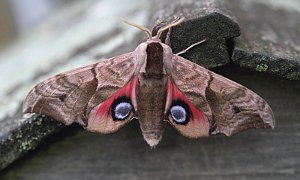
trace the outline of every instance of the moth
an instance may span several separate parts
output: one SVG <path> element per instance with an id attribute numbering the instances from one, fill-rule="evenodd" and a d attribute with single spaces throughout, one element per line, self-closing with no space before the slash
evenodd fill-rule
<path id="1" fill-rule="evenodd" d="M 142 43 L 132 52 L 114 57 L 83 67 L 59 74 L 38 84 L 29 92 L 24 103 L 23 113 L 35 113 L 48 115 L 65 124 L 69 125 L 75 122 L 83 126 L 86 130 L 105 134 L 115 132 L 133 119 L 138 119 L 144 140 L 153 148 L 161 141 L 165 127 L 169 124 L 179 131 L 182 135 L 192 138 L 204 137 L 220 133 L 230 136 L 250 128 L 273 128 L 275 122 L 273 113 L 269 105 L 259 96 L 252 91 L 241 85 L 204 68 L 172 52 L 171 48 L 160 40 L 161 34 L 165 31 L 181 23 L 183 19 L 180 19 L 158 30 L 157 34 L 153 37 L 150 30 L 133 23 L 126 22 L 148 33 L 148 39 Z"/>

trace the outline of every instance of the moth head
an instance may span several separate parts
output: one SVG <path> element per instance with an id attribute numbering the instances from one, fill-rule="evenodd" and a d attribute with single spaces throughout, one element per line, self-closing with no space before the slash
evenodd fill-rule
<path id="1" fill-rule="evenodd" d="M 147 34 L 148 38 L 147 40 L 152 40 L 154 39 L 159 40 L 163 32 L 175 26 L 176 26 L 182 22 L 183 22 L 184 18 L 183 17 L 181 18 L 177 18 L 172 22 L 171 23 L 164 26 L 160 28 L 155 36 L 153 36 L 151 31 L 147 28 L 137 24 L 129 21 L 127 20 L 122 19 L 125 23 L 135 27 L 143 31 Z"/>

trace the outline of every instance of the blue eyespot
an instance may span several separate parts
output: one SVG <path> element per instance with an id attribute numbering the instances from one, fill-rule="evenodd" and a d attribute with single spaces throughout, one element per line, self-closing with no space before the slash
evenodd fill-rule
<path id="1" fill-rule="evenodd" d="M 119 120 L 123 120 L 127 118 L 130 114 L 130 113 L 132 110 L 132 105 L 128 102 L 122 102 L 118 103 L 115 107 L 113 111 L 114 113 L 114 119 Z"/>
<path id="2" fill-rule="evenodd" d="M 183 107 L 179 105 L 177 105 L 173 106 L 170 110 L 170 113 L 174 122 L 178 124 L 185 124 L 187 120 L 187 113 L 184 107 Z"/>

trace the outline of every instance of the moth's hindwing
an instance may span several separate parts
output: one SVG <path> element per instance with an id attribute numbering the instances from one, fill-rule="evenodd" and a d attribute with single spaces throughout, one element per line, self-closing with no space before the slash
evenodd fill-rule
<path id="1" fill-rule="evenodd" d="M 228 136 L 235 134 L 247 129 L 254 128 L 273 128 L 275 123 L 273 112 L 270 107 L 262 98 L 252 91 L 243 86 L 224 77 L 214 73 L 177 55 L 173 55 L 172 62 L 173 68 L 171 73 L 174 83 L 193 105 L 199 110 L 204 113 L 210 124 L 209 133 L 212 134 L 222 133 Z M 189 133 L 194 129 L 198 132 L 196 124 L 190 126 L 188 124 L 181 127 L 180 133 L 187 134 L 192 137 L 198 137 L 197 133 Z"/>
<path id="2" fill-rule="evenodd" d="M 135 56 L 133 53 L 129 53 L 101 61 L 98 63 L 59 74 L 47 80 L 40 83 L 33 88 L 27 96 L 25 100 L 23 109 L 24 113 L 35 113 L 48 115 L 67 125 L 77 122 L 91 130 L 105 133 L 114 131 L 120 127 L 120 125 L 113 125 L 113 119 L 108 117 L 105 120 L 106 125 L 103 125 L 101 121 L 97 123 L 93 121 L 89 126 L 88 123 L 88 119 L 91 115 L 90 112 L 98 106 L 116 93 L 127 84 L 131 84 L 135 69 Z M 98 110 L 99 116 L 103 117 L 100 110 Z M 107 128 L 102 127 L 107 125 Z"/>

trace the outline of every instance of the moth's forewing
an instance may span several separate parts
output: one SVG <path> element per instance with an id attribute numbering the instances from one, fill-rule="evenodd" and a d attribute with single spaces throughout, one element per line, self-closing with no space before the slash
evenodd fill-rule
<path id="1" fill-rule="evenodd" d="M 210 124 L 210 134 L 222 133 L 229 136 L 251 128 L 273 128 L 275 123 L 273 112 L 268 104 L 262 98 L 252 91 L 241 85 L 215 73 L 210 71 L 179 56 L 175 55 L 172 59 L 173 68 L 171 73 L 173 81 L 180 90 L 187 98 L 194 105 L 202 112 L 205 114 Z M 196 124 L 191 125 L 187 124 L 186 127 L 182 126 L 180 132 L 189 131 L 194 128 L 194 129 L 198 128 Z M 195 134 L 191 133 L 191 137 L 199 137 L 195 132 Z"/>
<path id="2" fill-rule="evenodd" d="M 51 78 L 36 85 L 28 94 L 24 102 L 23 113 L 31 113 L 44 114 L 50 116 L 67 125 L 77 122 L 84 126 L 87 126 L 91 111 L 97 107 L 112 96 L 130 81 L 135 71 L 135 54 L 132 52 L 101 61 L 97 63 L 59 74 Z M 105 123 L 101 121 L 91 123 L 87 128 L 101 133 L 106 133 L 113 132 L 120 128 L 122 123 L 115 123 L 110 115 L 104 116 L 100 113 L 101 118 L 105 119 Z"/>

